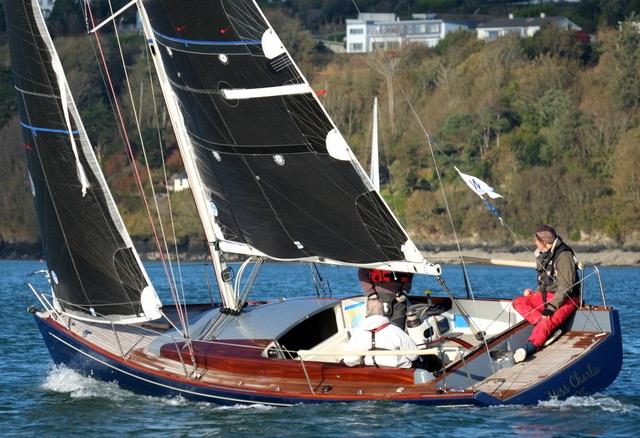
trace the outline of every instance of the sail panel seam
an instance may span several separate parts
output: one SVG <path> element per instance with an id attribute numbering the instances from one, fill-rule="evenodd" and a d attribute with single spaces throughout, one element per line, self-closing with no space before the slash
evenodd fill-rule
<path id="1" fill-rule="evenodd" d="M 152 28 L 153 33 L 157 36 L 166 40 L 183 44 L 187 45 L 191 44 L 195 45 L 212 46 L 226 46 L 249 45 L 260 45 L 262 41 L 258 40 L 248 40 L 226 41 L 204 40 L 196 40 L 173 37 L 163 34 Z"/>
<path id="2" fill-rule="evenodd" d="M 20 93 L 35 96 L 49 98 L 60 100 L 61 100 L 60 96 L 53 95 L 44 93 L 40 93 L 32 91 L 28 91 L 23 89 L 16 86 L 14 86 L 14 89 Z"/>

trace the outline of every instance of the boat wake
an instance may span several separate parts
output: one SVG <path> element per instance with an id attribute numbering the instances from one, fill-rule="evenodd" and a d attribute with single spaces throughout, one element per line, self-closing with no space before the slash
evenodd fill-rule
<path id="1" fill-rule="evenodd" d="M 625 413 L 638 410 L 639 408 L 634 405 L 625 404 L 611 397 L 607 397 L 599 395 L 593 395 L 595 396 L 578 397 L 576 396 L 567 398 L 566 400 L 562 400 L 552 399 L 553 400 L 539 402 L 538 406 L 554 408 L 559 408 L 560 410 L 579 407 L 597 407 L 608 412 Z"/>
<path id="2" fill-rule="evenodd" d="M 234 410 L 255 410 L 266 411 L 276 409 L 276 407 L 262 404 L 234 404 L 236 405 L 216 406 L 214 410 L 227 410 L 225 411 Z"/>
<path id="3" fill-rule="evenodd" d="M 48 391 L 64 394 L 68 394 L 71 398 L 78 399 L 99 398 L 117 401 L 129 400 L 133 398 L 142 398 L 149 402 L 158 403 L 173 407 L 179 407 L 194 403 L 182 397 L 160 397 L 140 396 L 121 388 L 114 382 L 104 382 L 83 375 L 63 365 L 52 365 L 41 388 Z M 254 410 L 267 411 L 275 407 L 261 404 L 237 404 L 225 406 L 215 406 L 215 410 L 231 411 L 236 410 Z M 207 409 L 211 409 L 211 403 L 195 403 Z"/>
<path id="4" fill-rule="evenodd" d="M 79 399 L 88 398 L 105 398 L 119 401 L 131 396 L 129 392 L 119 388 L 115 382 L 103 382 L 84 376 L 69 368 L 63 365 L 54 365 L 50 369 L 41 387 L 45 390 L 60 393 L 67 393 L 70 397 Z"/>

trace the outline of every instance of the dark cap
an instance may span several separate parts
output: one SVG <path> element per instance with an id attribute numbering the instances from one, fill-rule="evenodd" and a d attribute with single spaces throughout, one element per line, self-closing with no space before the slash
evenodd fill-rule
<path id="1" fill-rule="evenodd" d="M 537 229 L 535 233 L 536 239 L 541 242 L 546 243 L 553 243 L 558 236 L 554 228 L 546 224 L 541 224 Z"/>

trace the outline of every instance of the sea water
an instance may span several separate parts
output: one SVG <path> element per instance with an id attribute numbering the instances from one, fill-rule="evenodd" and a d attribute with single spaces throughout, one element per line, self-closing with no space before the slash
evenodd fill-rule
<path id="1" fill-rule="evenodd" d="M 32 261 L 0 261 L 0 316 L 4 326 L 0 332 L 0 435 L 9 436 L 195 436 L 237 436 L 241 437 L 316 436 L 416 437 L 421 436 L 474 437 L 495 436 L 637 436 L 640 426 L 640 380 L 638 376 L 640 344 L 640 312 L 637 305 L 640 276 L 640 268 L 603 267 L 601 271 L 607 303 L 620 310 L 624 354 L 622 371 L 616 381 L 603 393 L 591 396 L 541 402 L 537 406 L 475 407 L 424 407 L 407 404 L 380 402 L 304 405 L 276 408 L 259 405 L 218 406 L 214 404 L 192 402 L 181 398 L 158 398 L 139 395 L 119 388 L 116 384 L 93 380 L 64 367 L 54 366 L 31 315 L 25 309 L 36 301 L 24 284 L 26 275 L 44 267 L 43 263 Z M 320 266 L 319 273 L 326 284 L 323 290 L 316 291 L 308 264 L 265 264 L 250 298 L 259 299 L 313 295 L 327 293 L 339 296 L 359 293 L 355 269 Z M 524 288 L 533 286 L 535 278 L 531 270 L 515 268 L 468 266 L 473 295 L 512 298 Z M 178 290 L 183 290 L 189 302 L 206 302 L 218 294 L 206 287 L 212 273 L 202 264 L 182 264 L 176 274 Z M 172 301 L 161 264 L 153 263 L 146 265 L 164 303 Z M 457 295 L 466 296 L 460 266 L 444 266 L 444 278 Z M 415 280 L 412 293 L 420 294 L 429 289 L 434 295 L 443 295 L 434 278 L 422 277 Z M 594 275 L 587 279 L 587 300 L 593 303 L 602 302 Z"/>

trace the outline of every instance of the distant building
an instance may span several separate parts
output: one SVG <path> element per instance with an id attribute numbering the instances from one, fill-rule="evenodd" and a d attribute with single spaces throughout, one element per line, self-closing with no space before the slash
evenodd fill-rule
<path id="1" fill-rule="evenodd" d="M 448 33 L 460 29 L 467 29 L 472 27 L 469 23 L 444 20 L 425 14 L 414 14 L 411 20 L 399 20 L 394 13 L 360 13 L 357 19 L 346 19 L 346 53 L 365 53 L 377 50 L 395 50 L 407 44 L 420 44 L 433 48 Z"/>
<path id="2" fill-rule="evenodd" d="M 506 18 L 497 18 L 478 25 L 476 30 L 478 39 L 485 40 L 493 40 L 499 37 L 511 34 L 515 34 L 522 37 L 531 37 L 543 26 L 549 24 L 556 26 L 562 29 L 581 31 L 580 27 L 567 18 L 560 16 L 547 17 L 542 12 L 539 17 L 515 17 L 511 14 Z"/>
<path id="3" fill-rule="evenodd" d="M 180 176 L 176 176 L 173 180 L 173 190 L 174 192 L 178 192 L 189 189 L 189 183 L 188 178 L 184 175 L 178 175 Z"/>
<path id="4" fill-rule="evenodd" d="M 520 1 L 515 1 L 511 3 L 515 5 L 533 4 L 554 3 L 579 3 L 583 0 L 518 0 Z"/>
<path id="5" fill-rule="evenodd" d="M 49 16 L 53 8 L 55 1 L 56 0 L 38 0 L 38 3 L 42 11 L 42 14 L 46 20 Z"/>

